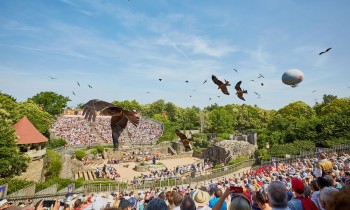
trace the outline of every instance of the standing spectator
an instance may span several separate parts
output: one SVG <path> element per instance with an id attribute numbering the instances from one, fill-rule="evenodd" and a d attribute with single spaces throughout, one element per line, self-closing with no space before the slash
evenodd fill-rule
<path id="1" fill-rule="evenodd" d="M 304 195 L 305 188 L 304 183 L 299 179 L 296 178 L 292 179 L 292 189 L 295 194 L 295 198 L 290 200 L 288 203 L 289 208 L 292 210 L 318 210 L 318 209 L 314 202 L 309 198 L 305 198 Z"/>
<path id="2" fill-rule="evenodd" d="M 336 188 L 330 187 L 326 187 L 324 188 L 320 191 L 320 195 L 319 197 L 321 205 L 324 209 L 327 209 L 327 207 L 330 202 L 332 198 L 332 196 L 333 196 L 338 192 L 339 192 Z"/>
<path id="3" fill-rule="evenodd" d="M 318 181 L 314 180 L 310 182 L 310 188 L 312 192 L 311 196 L 311 200 L 314 202 L 318 209 L 321 209 L 321 205 L 318 198 L 319 196 L 319 189 L 317 185 L 317 182 Z"/>
<path id="4" fill-rule="evenodd" d="M 256 206 L 259 207 L 255 209 L 266 210 L 271 210 L 271 206 L 270 206 L 267 194 L 261 189 L 262 190 L 257 191 L 254 193 L 253 194 L 252 199 L 255 205 L 252 206 Z"/>
<path id="5" fill-rule="evenodd" d="M 214 195 L 215 197 L 209 201 L 209 207 L 213 208 L 215 205 L 219 200 L 222 195 L 222 193 L 221 189 L 216 189 L 214 193 Z M 221 210 L 225 210 L 227 209 L 227 205 L 226 201 L 224 201 L 220 209 Z"/>
<path id="6" fill-rule="evenodd" d="M 176 192 L 174 196 L 174 202 L 175 208 L 174 206 L 173 210 L 180 210 L 180 206 L 183 199 L 184 199 L 183 195 L 179 192 Z"/>
<path id="7" fill-rule="evenodd" d="M 168 207 L 163 199 L 159 198 L 155 198 L 151 200 L 148 204 L 146 208 L 146 210 L 168 210 Z"/>
<path id="8" fill-rule="evenodd" d="M 190 196 L 185 196 L 185 197 L 182 202 L 180 208 L 182 210 L 196 210 L 196 206 L 194 201 L 193 200 Z"/>
<path id="9" fill-rule="evenodd" d="M 272 210 L 290 210 L 288 206 L 287 194 L 286 187 L 282 182 L 278 181 L 272 181 L 268 186 L 267 190 L 270 206 L 271 204 Z"/>
<path id="10" fill-rule="evenodd" d="M 332 197 L 328 203 L 327 209 L 330 210 L 348 210 L 350 205 L 350 190 L 345 190 L 347 191 L 342 191 L 338 192 L 332 196 Z"/>
<path id="11" fill-rule="evenodd" d="M 210 196 L 208 192 L 201 190 L 196 190 L 193 196 L 197 209 L 204 210 L 210 210 L 209 203 Z"/>

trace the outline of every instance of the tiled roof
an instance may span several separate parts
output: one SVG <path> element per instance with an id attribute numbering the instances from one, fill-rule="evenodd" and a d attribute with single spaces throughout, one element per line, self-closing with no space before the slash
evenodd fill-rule
<path id="1" fill-rule="evenodd" d="M 25 117 L 24 117 L 20 120 L 13 126 L 16 132 L 17 137 L 18 135 L 18 140 L 17 144 L 32 144 L 36 143 L 47 142 L 48 140 L 45 136 L 40 133 L 29 120 Z"/>

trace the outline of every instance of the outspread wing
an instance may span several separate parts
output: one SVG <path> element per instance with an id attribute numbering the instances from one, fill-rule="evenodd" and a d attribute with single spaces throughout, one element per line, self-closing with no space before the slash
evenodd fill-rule
<path id="1" fill-rule="evenodd" d="M 221 90 L 224 94 L 229 95 L 229 93 L 226 86 L 223 86 L 222 85 Z"/>
<path id="2" fill-rule="evenodd" d="M 235 86 L 235 89 L 238 91 L 242 91 L 242 90 L 240 86 L 242 82 L 243 81 L 239 81 Z"/>
<path id="3" fill-rule="evenodd" d="M 333 48 L 329 48 L 324 51 L 327 52 Z"/>
<path id="4" fill-rule="evenodd" d="M 178 137 L 180 137 L 181 140 L 187 139 L 186 135 L 181 132 L 178 130 L 175 131 L 175 132 Z"/>
<path id="5" fill-rule="evenodd" d="M 217 78 L 215 75 L 212 75 L 212 81 L 219 86 L 223 85 L 223 82 L 218 79 Z"/>
<path id="6" fill-rule="evenodd" d="M 136 112 L 131 111 L 123 110 L 123 116 L 128 120 L 135 126 L 137 126 L 139 124 L 140 118 Z"/>
<path id="7" fill-rule="evenodd" d="M 95 121 L 97 113 L 98 112 L 100 112 L 100 115 L 106 115 L 113 116 L 119 113 L 123 110 L 122 108 L 118 107 L 113 104 L 103 101 L 97 99 L 93 99 L 86 103 L 83 107 L 83 116 L 90 121 Z"/>
<path id="8" fill-rule="evenodd" d="M 238 95 L 237 93 L 238 98 L 240 98 L 240 99 L 245 101 L 244 96 L 243 98 L 243 93 L 239 93 Z"/>

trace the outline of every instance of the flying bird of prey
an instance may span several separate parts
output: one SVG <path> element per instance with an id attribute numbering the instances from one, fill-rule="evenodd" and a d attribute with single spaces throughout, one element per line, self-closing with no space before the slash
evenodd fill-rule
<path id="1" fill-rule="evenodd" d="M 92 86 L 90 85 L 87 86 L 90 88 L 92 88 Z"/>
<path id="2" fill-rule="evenodd" d="M 264 86 L 264 83 L 261 83 L 261 86 Z"/>
<path id="3" fill-rule="evenodd" d="M 254 80 L 250 80 L 253 82 L 254 82 Z"/>
<path id="4" fill-rule="evenodd" d="M 312 93 L 316 92 L 316 90 L 313 90 Z"/>
<path id="5" fill-rule="evenodd" d="M 192 97 L 191 94 L 190 97 Z"/>
<path id="6" fill-rule="evenodd" d="M 209 97 L 209 100 L 211 100 L 211 97 Z"/>
<path id="7" fill-rule="evenodd" d="M 219 98 L 220 98 L 220 96 L 216 96 Z"/>
<path id="8" fill-rule="evenodd" d="M 187 136 L 180 131 L 179 130 L 175 130 L 176 135 L 181 138 L 180 142 L 183 143 L 184 147 L 187 149 L 191 149 L 190 145 L 190 141 L 193 141 L 193 138 L 189 138 L 188 140 Z"/>
<path id="9" fill-rule="evenodd" d="M 258 96 L 259 96 L 260 99 L 260 94 L 259 94 L 256 92 L 253 93 L 256 94 Z"/>
<path id="10" fill-rule="evenodd" d="M 221 90 L 224 94 L 229 95 L 229 93 L 227 89 L 227 86 L 230 86 L 229 81 L 226 81 L 225 79 L 225 83 L 224 83 L 218 79 L 217 78 L 216 76 L 212 75 L 212 79 L 215 84 L 218 85 L 218 89 L 222 89 Z"/>
<path id="11" fill-rule="evenodd" d="M 237 73 L 238 73 L 238 70 L 236 69 L 232 69 Z"/>
<path id="12" fill-rule="evenodd" d="M 50 79 L 58 79 L 56 78 L 49 76 Z"/>
<path id="13" fill-rule="evenodd" d="M 162 81 L 162 79 L 159 79 L 159 81 Z"/>
<path id="14" fill-rule="evenodd" d="M 77 82 L 77 85 L 80 86 L 80 84 L 81 83 Z"/>
<path id="15" fill-rule="evenodd" d="M 139 123 L 140 118 L 137 112 L 125 110 L 111 103 L 96 99 L 94 99 L 87 102 L 83 107 L 83 116 L 89 121 L 95 121 L 98 114 L 104 116 L 112 116 L 110 121 L 112 132 L 112 137 L 115 151 L 118 150 L 119 142 L 119 137 L 122 133 L 129 120 L 136 127 Z"/>
<path id="16" fill-rule="evenodd" d="M 243 98 L 243 94 L 248 93 L 247 90 L 242 90 L 240 86 L 242 82 L 243 81 L 239 81 L 235 86 L 236 92 L 237 90 L 236 94 L 240 99 L 245 101 L 244 96 Z"/>
<path id="17" fill-rule="evenodd" d="M 206 79 L 203 83 L 203 84 L 207 82 L 207 81 Z"/>
<path id="18" fill-rule="evenodd" d="M 331 50 L 333 48 L 329 48 L 324 51 L 319 53 L 319 55 L 321 55 Z"/>
<path id="19" fill-rule="evenodd" d="M 259 73 L 259 77 L 257 78 L 264 78 L 264 76 L 263 75 Z"/>
<path id="20" fill-rule="evenodd" d="M 74 91 L 72 91 L 73 95 L 76 95 Z"/>
<path id="21" fill-rule="evenodd" d="M 184 82 L 189 83 L 189 81 L 187 80 Z"/>
<path id="22" fill-rule="evenodd" d="M 147 92 L 145 93 L 149 93 L 151 92 Z"/>

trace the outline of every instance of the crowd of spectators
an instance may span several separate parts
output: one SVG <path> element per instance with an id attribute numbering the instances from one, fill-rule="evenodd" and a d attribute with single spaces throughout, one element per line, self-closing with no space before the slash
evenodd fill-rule
<path id="1" fill-rule="evenodd" d="M 100 194 L 86 194 L 79 197 L 76 195 L 69 195 L 67 199 L 63 201 L 66 209 L 76 209 L 99 210 L 107 208 L 141 210 L 169 210 L 167 209 L 178 210 L 210 209 L 217 210 L 275 210 L 279 209 L 290 210 L 345 210 L 350 208 L 350 173 L 349 168 L 350 156 L 346 154 L 341 155 L 333 154 L 328 155 L 321 153 L 319 157 L 315 157 L 300 159 L 290 163 L 282 162 L 263 166 L 255 170 L 251 170 L 240 177 L 226 177 L 198 183 L 193 187 L 183 185 L 170 187 L 156 188 L 134 192 L 132 191 L 120 191 L 116 193 Z M 8 201 L 2 200 L 0 206 L 8 208 Z M 42 210 L 40 207 L 41 203 L 39 201 L 36 208 Z M 193 165 L 188 168 L 193 169 Z M 107 166 L 105 170 L 109 170 Z"/>
<path id="2" fill-rule="evenodd" d="M 59 116 L 56 121 L 56 122 L 51 125 L 50 132 L 54 134 L 56 137 L 60 137 L 67 140 L 68 145 L 76 147 L 90 145 L 94 145 L 98 144 L 97 138 L 96 137 L 93 133 L 91 128 L 88 124 L 86 120 L 81 116 L 70 116 L 62 115 L 64 116 Z"/>
<path id="3" fill-rule="evenodd" d="M 91 123 L 91 124 L 80 115 L 64 115 L 57 118 L 56 122 L 51 126 L 50 130 L 55 136 L 63 138 L 67 140 L 69 145 L 78 146 L 92 145 L 96 145 L 100 143 L 93 132 L 90 125 L 94 127 L 96 131 L 101 137 L 103 139 L 103 143 L 109 144 L 113 143 L 112 134 L 110 123 L 110 116 L 97 116 L 95 122 Z M 155 145 L 161 135 L 163 131 L 162 124 L 151 119 L 144 118 L 141 118 L 139 126 L 135 127 L 135 126 L 128 122 L 126 129 L 123 133 L 119 138 L 119 143 L 123 144 L 128 139 L 130 139 L 132 145 Z M 127 138 L 127 134 L 130 138 Z"/>
<path id="4" fill-rule="evenodd" d="M 148 119 L 144 117 L 142 117 L 140 121 L 140 123 L 138 127 L 133 126 L 132 124 L 128 123 L 127 127 L 131 141 L 131 144 L 137 145 L 141 145 L 145 144 L 148 145 L 150 144 L 154 146 L 159 139 L 163 132 L 163 129 L 162 124 L 151 119 Z"/>

